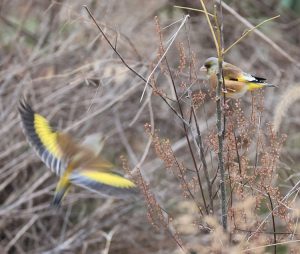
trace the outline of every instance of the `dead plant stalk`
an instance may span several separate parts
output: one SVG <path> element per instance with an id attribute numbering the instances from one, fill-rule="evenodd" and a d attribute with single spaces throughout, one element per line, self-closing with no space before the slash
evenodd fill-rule
<path id="1" fill-rule="evenodd" d="M 218 82 L 216 92 L 217 101 L 216 99 L 217 107 L 216 111 L 217 115 L 216 118 L 216 122 L 218 134 L 218 165 L 220 172 L 220 180 L 221 202 L 221 219 L 223 228 L 226 232 L 227 228 L 227 206 L 225 182 L 225 173 L 223 153 L 224 130 L 224 122 L 225 118 L 223 118 L 222 100 L 224 104 L 224 96 L 222 96 L 222 89 L 224 85 L 224 80 L 222 71 L 223 55 L 223 25 L 222 4 L 221 6 L 222 0 L 220 0 L 220 12 L 221 20 L 220 25 L 217 13 L 215 13 L 214 18 L 216 24 L 217 30 L 215 31 L 212 24 L 207 11 L 206 5 L 204 4 L 203 0 L 200 0 L 200 2 L 204 11 L 211 32 L 215 45 L 218 57 L 218 71 L 217 76 Z"/>

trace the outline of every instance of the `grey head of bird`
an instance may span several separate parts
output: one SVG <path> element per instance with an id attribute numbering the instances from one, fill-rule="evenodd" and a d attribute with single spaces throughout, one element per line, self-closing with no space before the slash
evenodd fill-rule
<path id="1" fill-rule="evenodd" d="M 216 73 L 218 68 L 218 58 L 214 57 L 210 57 L 206 59 L 203 66 L 200 69 L 200 71 L 207 71 L 207 74 L 210 75 L 212 73 Z"/>

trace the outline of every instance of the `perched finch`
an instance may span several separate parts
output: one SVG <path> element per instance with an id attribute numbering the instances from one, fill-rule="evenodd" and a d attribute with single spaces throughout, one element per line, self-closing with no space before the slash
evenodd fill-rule
<path id="1" fill-rule="evenodd" d="M 222 68 L 223 72 L 223 75 L 225 83 L 225 89 L 224 93 L 226 93 L 226 97 L 237 99 L 244 95 L 247 91 L 251 91 L 266 87 L 275 87 L 274 85 L 266 83 L 266 79 L 254 76 L 245 72 L 236 66 L 226 62 L 223 62 Z M 211 57 L 206 60 L 204 64 L 200 70 L 202 71 L 206 71 L 210 85 L 215 89 L 217 85 L 218 62 L 218 58 Z"/>

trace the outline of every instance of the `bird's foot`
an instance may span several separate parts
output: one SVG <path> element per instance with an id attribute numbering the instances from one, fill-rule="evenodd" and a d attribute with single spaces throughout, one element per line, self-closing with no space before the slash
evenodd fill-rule
<path id="1" fill-rule="evenodd" d="M 229 103 L 228 105 L 229 100 L 227 99 L 226 99 L 223 104 L 223 108 L 224 110 L 228 110 L 229 108 Z"/>

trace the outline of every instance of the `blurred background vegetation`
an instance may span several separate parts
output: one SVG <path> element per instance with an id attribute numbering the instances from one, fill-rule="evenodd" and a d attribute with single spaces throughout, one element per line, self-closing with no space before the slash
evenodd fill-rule
<path id="1" fill-rule="evenodd" d="M 151 96 L 151 106 L 140 99 L 145 83 L 127 69 L 102 37 L 82 6 L 84 4 L 88 6 L 109 38 L 130 66 L 147 78 L 158 60 L 160 42 L 154 17 L 158 16 L 165 44 L 177 29 L 184 15 L 189 13 L 192 17 L 178 35 L 167 55 L 172 70 L 176 75 L 177 85 L 184 99 L 184 86 L 190 74 L 190 68 L 179 71 L 181 63 L 180 49 L 184 47 L 186 55 L 193 54 L 195 79 L 193 91 L 206 90 L 205 77 L 199 70 L 206 58 L 216 55 L 210 32 L 203 14 L 173 7 L 177 5 L 200 9 L 200 3 L 196 1 L 148 1 L 134 0 L 118 1 L 74 0 L 70 1 L 4 0 L 0 2 L 0 115 L 1 119 L 0 182 L 0 253 L 181 253 L 168 231 L 177 232 L 189 253 L 204 253 L 203 246 L 211 243 L 208 232 L 197 226 L 197 208 L 183 195 L 175 176 L 165 168 L 153 149 L 148 147 L 150 139 L 144 128 L 145 123 L 155 124 L 160 136 L 169 139 L 175 154 L 189 168 L 191 163 L 181 122 L 163 102 L 159 96 Z M 259 29 L 268 40 L 253 32 L 228 52 L 225 59 L 258 76 L 262 76 L 279 87 L 253 95 L 249 93 L 241 99 L 242 108 L 249 117 L 254 96 L 263 96 L 261 125 L 268 123 L 278 125 L 279 135 L 286 135 L 280 154 L 280 162 L 274 182 L 283 194 L 287 193 L 299 181 L 300 123 L 299 91 L 300 79 L 299 65 L 300 57 L 300 1 L 294 0 L 228 0 L 229 11 L 224 7 L 224 41 L 226 49 L 249 28 L 241 20 L 257 25 L 264 20 L 280 14 L 279 18 L 265 24 Z M 49 207 L 57 179 L 39 160 L 27 143 L 20 127 L 17 107 L 19 99 L 24 94 L 30 98 L 34 108 L 52 122 L 54 127 L 70 131 L 78 139 L 93 133 L 99 133 L 107 138 L 102 154 L 122 168 L 120 156 L 125 155 L 128 159 L 129 167 L 134 168 L 146 152 L 146 158 L 140 166 L 143 177 L 174 221 L 174 227 L 165 231 L 150 224 L 145 202 L 121 201 L 103 198 L 79 188 L 73 188 L 59 211 Z M 207 99 L 202 102 L 200 124 L 205 143 L 209 143 L 209 133 L 215 126 L 215 102 Z M 157 86 L 169 96 L 174 97 L 166 70 L 162 68 L 155 75 Z M 213 1 L 207 0 L 207 7 L 213 14 Z M 279 253 L 287 253 L 292 244 L 281 248 Z M 297 240 L 300 233 L 298 227 L 292 236 Z M 262 215 L 269 210 L 266 204 L 261 210 Z M 299 199 L 296 194 L 295 201 L 299 206 Z"/>

